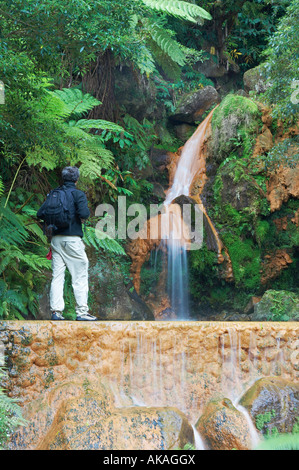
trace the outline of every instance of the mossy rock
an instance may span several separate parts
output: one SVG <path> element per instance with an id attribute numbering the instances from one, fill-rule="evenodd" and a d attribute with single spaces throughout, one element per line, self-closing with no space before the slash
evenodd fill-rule
<path id="1" fill-rule="evenodd" d="M 277 431 L 283 433 L 292 432 L 298 420 L 299 388 L 299 384 L 291 382 L 286 379 L 278 377 L 267 377 L 256 381 L 248 391 L 243 396 L 240 402 L 242 406 L 246 408 L 250 414 L 258 430 L 266 435 L 270 435 Z"/>
<path id="2" fill-rule="evenodd" d="M 219 162 L 223 160 L 233 153 L 235 153 L 241 158 L 246 157 L 250 157 L 255 143 L 255 138 L 262 125 L 261 118 L 261 114 L 256 103 L 248 98 L 240 95 L 228 94 L 214 113 L 212 121 L 212 137 L 210 147 L 210 154 L 212 159 Z"/>
<path id="3" fill-rule="evenodd" d="M 258 66 L 248 70 L 244 73 L 243 82 L 244 80 L 244 86 L 245 90 L 247 93 L 251 91 L 257 94 L 264 93 L 267 89 L 269 85 L 267 85 L 266 73 L 265 66 L 262 64 Z"/>
<path id="4" fill-rule="evenodd" d="M 228 399 L 210 401 L 195 426 L 211 450 L 231 450 L 235 449 L 242 450 L 249 450 L 251 446 L 250 430 L 246 419 L 242 413 L 233 406 L 232 402 Z"/>
<path id="5" fill-rule="evenodd" d="M 299 295 L 294 293 L 283 290 L 279 291 L 275 290 L 268 290 L 264 295 L 259 303 L 255 305 L 254 315 L 252 319 L 255 321 L 299 321 Z"/>

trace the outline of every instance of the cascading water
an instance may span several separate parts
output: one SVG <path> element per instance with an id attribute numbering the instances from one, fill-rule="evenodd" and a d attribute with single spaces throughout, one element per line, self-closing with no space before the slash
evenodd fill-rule
<path id="1" fill-rule="evenodd" d="M 187 259 L 188 245 L 189 241 L 186 237 L 185 228 L 180 208 L 172 202 L 181 195 L 189 196 L 192 183 L 197 175 L 204 172 L 205 166 L 205 161 L 201 157 L 207 129 L 210 124 L 214 109 L 201 124 L 196 131 L 183 147 L 174 177 L 173 183 L 167 194 L 164 204 L 165 215 L 162 219 L 161 234 L 162 239 L 161 244 L 162 248 L 166 248 L 167 254 L 168 276 L 168 294 L 172 309 L 175 314 L 176 319 L 180 319 L 184 320 L 189 318 L 188 279 L 188 270 Z"/>

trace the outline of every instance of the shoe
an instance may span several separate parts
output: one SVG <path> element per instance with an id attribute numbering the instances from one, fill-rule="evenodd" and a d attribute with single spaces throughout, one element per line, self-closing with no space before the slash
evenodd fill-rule
<path id="1" fill-rule="evenodd" d="M 97 321 L 97 317 L 90 315 L 92 314 L 86 313 L 82 313 L 84 314 L 78 314 L 76 318 L 77 321 Z"/>
<path id="2" fill-rule="evenodd" d="M 65 320 L 65 319 L 61 313 L 59 312 L 52 312 L 51 319 L 53 321 Z"/>

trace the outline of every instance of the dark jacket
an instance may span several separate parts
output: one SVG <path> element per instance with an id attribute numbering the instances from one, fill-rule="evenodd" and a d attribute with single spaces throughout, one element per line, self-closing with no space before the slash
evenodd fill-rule
<path id="1" fill-rule="evenodd" d="M 75 207 L 75 215 L 72 219 L 69 227 L 65 229 L 58 229 L 53 232 L 53 236 L 58 235 L 80 236 L 82 239 L 83 235 L 81 219 L 86 220 L 90 216 L 90 212 L 88 208 L 87 198 L 84 192 L 80 190 L 76 189 L 76 186 L 74 182 L 65 182 L 64 185 L 68 188 L 74 188 L 74 191 L 72 191 L 72 195 L 74 199 Z"/>

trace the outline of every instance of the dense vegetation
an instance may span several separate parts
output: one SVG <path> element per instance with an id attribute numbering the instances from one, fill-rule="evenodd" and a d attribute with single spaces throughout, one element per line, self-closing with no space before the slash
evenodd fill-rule
<path id="1" fill-rule="evenodd" d="M 205 247 L 189 256 L 190 291 L 195 307 L 243 309 L 252 295 L 262 295 L 267 288 L 296 292 L 298 267 L 298 229 L 291 220 L 298 208 L 298 200 L 291 198 L 275 214 L 271 214 L 265 195 L 268 170 L 277 168 L 281 164 L 295 166 L 298 162 L 298 138 L 289 130 L 298 120 L 299 0 L 121 0 L 0 0 L 0 79 L 5 85 L 5 103 L 0 105 L 0 320 L 38 318 L 39 298 L 46 284 L 51 265 L 46 258 L 48 243 L 35 214 L 50 188 L 59 185 L 61 169 L 66 165 L 78 165 L 81 171 L 80 188 L 87 192 L 92 214 L 85 233 L 85 241 L 100 260 L 101 269 L 120 273 L 129 289 L 133 290 L 129 273 L 130 264 L 123 242 L 95 237 L 95 207 L 102 202 L 115 202 L 119 195 L 127 195 L 127 203 L 162 203 L 163 193 L 154 191 L 155 182 L 167 187 L 169 175 L 156 173 L 150 157 L 157 151 L 176 151 L 185 141 L 168 120 L 182 96 L 210 85 L 215 86 L 224 100 L 214 115 L 212 150 L 216 163 L 212 169 L 210 193 L 208 199 L 210 214 L 227 249 L 232 263 L 234 282 L 229 284 L 223 277 L 214 252 Z M 283 127 L 287 136 L 253 162 L 251 158 L 257 134 L 263 127 L 261 110 L 257 102 L 267 104 L 272 110 L 271 131 L 275 139 Z M 0 390 L 0 448 L 4 446 L 7 437 L 22 421 L 18 405 Z M 268 285 L 262 282 L 263 269 L 262 261 L 269 250 L 280 249 L 292 254 L 292 265 Z M 266 85 L 263 94 L 244 97 L 233 93 L 243 87 L 243 72 L 257 66 Z M 148 295 L 158 274 L 144 270 L 141 293 Z M 67 318 L 72 318 L 74 308 L 69 275 L 66 286 Z M 231 187 L 248 195 L 248 202 L 242 205 L 227 196 Z M 288 319 L 288 314 L 279 303 L 275 319 Z M 286 229 L 276 230 L 277 219 L 287 220 Z M 219 75 L 206 72 L 216 67 Z"/>
<path id="2" fill-rule="evenodd" d="M 0 234 L 0 318 L 30 318 L 38 313 L 38 299 L 51 265 L 45 257 L 49 245 L 34 214 L 51 187 L 59 184 L 61 167 L 69 164 L 80 166 L 82 176 L 80 187 L 87 192 L 92 211 L 101 202 L 114 202 L 118 195 L 126 195 L 128 204 L 134 202 L 162 202 L 161 196 L 153 196 L 153 182 L 158 178 L 167 183 L 167 175 L 147 177 L 152 149 L 175 150 L 184 143 L 169 124 L 168 119 L 182 95 L 202 88 L 207 85 L 217 85 L 223 95 L 242 86 L 242 73 L 248 69 L 266 62 L 265 70 L 271 84 L 262 100 L 274 104 L 273 117 L 285 119 L 286 125 L 295 123 L 299 108 L 288 98 L 294 91 L 298 62 L 298 0 L 289 1 L 252 0 L 198 1 L 140 0 L 116 2 L 112 0 L 46 0 L 0 0 L 0 77 L 5 85 L 5 104 L 0 105 Z M 214 216 L 221 215 L 222 222 L 218 226 L 229 249 L 235 269 L 236 288 L 250 289 L 250 294 L 260 286 L 260 257 L 269 227 L 264 219 L 267 209 L 260 206 L 258 218 L 248 213 L 240 225 L 240 215 L 228 204 L 221 203 L 221 178 L 218 173 L 214 188 L 216 200 L 220 198 L 214 210 Z M 227 142 L 218 142 L 219 172 L 237 172 L 242 179 L 248 161 L 236 161 L 236 149 L 242 149 L 249 157 L 255 135 L 253 129 L 238 129 L 238 140 L 230 149 Z M 109 259 L 128 277 L 128 264 L 122 243 L 111 240 L 100 240 L 93 234 L 97 218 L 92 218 L 85 236 L 86 242 L 104 258 Z M 219 286 L 208 267 L 214 265 L 214 253 L 195 253 L 192 266 L 195 271 L 193 279 L 200 275 L 209 291 L 212 282 L 217 298 Z M 231 80 L 228 86 L 203 74 L 200 66 L 208 63 L 224 66 Z M 127 84 L 132 82 L 137 98 L 125 97 Z M 257 244 L 243 234 L 256 228 Z M 225 221 L 233 220 L 234 231 L 226 234 Z M 251 101 L 249 111 L 258 119 L 257 106 Z M 204 294 L 195 284 L 190 288 L 196 297 Z M 279 148 L 271 156 L 274 162 L 283 151 Z M 221 286 L 223 296 L 232 289 L 230 285 Z M 144 106 L 138 107 L 135 101 L 140 99 Z M 294 243 L 294 235 L 288 243 Z"/>

